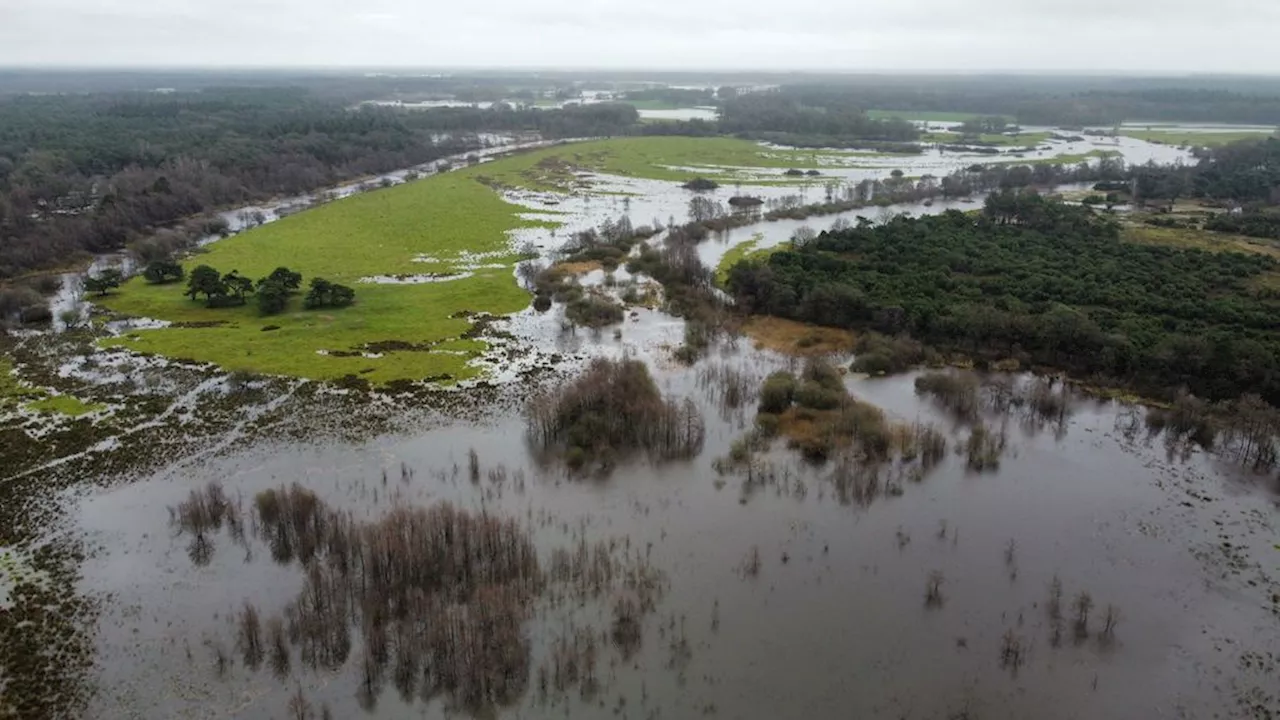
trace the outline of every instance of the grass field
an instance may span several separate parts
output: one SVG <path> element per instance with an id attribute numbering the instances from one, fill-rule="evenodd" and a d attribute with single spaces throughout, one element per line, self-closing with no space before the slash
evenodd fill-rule
<path id="1" fill-rule="evenodd" d="M 1165 129 L 1154 128 L 1149 130 L 1143 130 L 1122 128 L 1119 133 L 1121 135 L 1150 142 L 1157 142 L 1178 146 L 1188 145 L 1193 146 L 1210 147 L 1248 139 L 1258 139 L 1270 136 L 1275 136 L 1275 132 L 1257 131 L 1188 132 L 1179 130 L 1175 127 Z"/>
<path id="2" fill-rule="evenodd" d="M 304 283 L 318 275 L 356 288 L 356 305 L 339 310 L 304 311 L 295 296 L 284 314 L 261 318 L 254 306 L 210 309 L 183 296 L 182 285 L 149 285 L 136 278 L 99 303 L 120 313 L 188 324 L 222 323 L 215 327 L 177 327 L 144 331 L 106 343 L 145 352 L 214 363 L 228 369 L 329 379 L 355 374 L 377 383 L 401 378 L 470 377 L 476 373 L 465 362 L 481 348 L 473 341 L 455 343 L 473 324 L 457 314 L 467 312 L 510 313 L 528 306 L 528 294 L 517 286 L 511 268 L 517 260 L 505 231 L 539 224 L 517 218 L 519 209 L 476 180 L 479 168 L 471 168 L 396 187 L 369 192 L 304 212 L 221 241 L 183 263 L 188 269 L 203 264 L 257 278 L 282 264 L 304 274 Z M 468 254 L 486 254 L 480 262 L 504 267 L 476 270 L 473 276 L 451 281 L 411 285 L 360 283 L 361 278 L 376 275 L 448 273 L 467 269 L 477 261 Z M 413 350 L 383 351 L 381 357 L 339 356 L 385 340 L 415 345 Z"/>

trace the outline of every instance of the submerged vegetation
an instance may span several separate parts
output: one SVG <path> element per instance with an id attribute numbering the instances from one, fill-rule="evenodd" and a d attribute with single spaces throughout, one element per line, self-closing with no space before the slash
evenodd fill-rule
<path id="1" fill-rule="evenodd" d="M 251 599 L 236 613 L 236 644 L 246 668 L 256 672 L 266 659 L 277 678 L 284 682 L 295 659 L 307 668 L 335 671 L 355 662 L 361 704 L 371 710 L 388 682 L 407 700 L 444 695 L 467 713 L 483 714 L 516 701 L 529 689 L 534 660 L 526 629 L 536 603 L 589 602 L 614 595 L 624 612 L 614 620 L 613 637 L 622 654 L 634 653 L 643 637 L 643 618 L 654 610 L 663 579 L 639 557 L 616 553 L 614 544 L 579 542 L 575 547 L 555 549 L 547 563 L 541 560 L 530 531 L 513 519 L 459 509 L 445 502 L 427 508 L 398 506 L 378 520 L 360 521 L 329 507 L 311 491 L 297 485 L 260 492 L 253 501 L 253 534 L 268 547 L 275 563 L 298 566 L 304 581 L 295 599 L 265 622 Z M 238 513 L 216 482 L 197 492 L 170 513 L 173 524 L 203 540 L 229 521 L 235 541 L 247 543 Z M 557 692 L 593 683 L 599 652 L 562 639 L 566 644 L 545 657 L 538 676 L 553 676 Z M 224 672 L 231 659 L 218 648 L 215 666 Z"/>
<path id="2" fill-rule="evenodd" d="M 945 455 L 946 441 L 940 432 L 926 425 L 891 422 L 879 408 L 850 396 L 839 371 L 825 359 L 810 358 L 800 376 L 784 371 L 775 372 L 765 379 L 759 392 L 759 405 L 754 430 L 736 445 L 729 459 L 731 466 L 748 462 L 751 449 L 766 443 L 773 437 L 781 436 L 808 460 L 819 464 L 840 454 L 843 466 L 849 458 L 874 472 L 875 467 L 896 458 L 906 462 L 918 461 L 924 471 L 932 467 Z"/>
<path id="3" fill-rule="evenodd" d="M 663 397 L 644 363 L 633 359 L 617 361 L 598 359 L 577 380 L 531 402 L 527 411 L 528 439 L 539 452 L 560 457 L 573 470 L 609 472 L 620 459 L 641 451 L 656 460 L 687 459 L 697 454 L 704 442 L 705 427 L 697 407 L 689 400 L 680 403 Z"/>

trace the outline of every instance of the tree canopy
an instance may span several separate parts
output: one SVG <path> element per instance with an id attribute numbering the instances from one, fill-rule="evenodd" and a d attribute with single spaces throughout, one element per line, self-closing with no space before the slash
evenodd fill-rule
<path id="1" fill-rule="evenodd" d="M 1254 390 L 1273 403 L 1280 403 L 1280 296 L 1256 282 L 1260 275 L 1277 269 L 1277 262 L 1265 255 L 1179 249 L 1122 242 L 1116 225 L 1083 208 L 1047 201 L 1032 193 L 1007 191 L 992 195 L 978 218 L 957 211 L 915 219 L 898 217 L 879 227 L 867 223 L 839 232 L 826 232 L 800 249 L 777 252 L 763 262 L 742 262 L 732 268 L 727 284 L 745 310 L 827 325 L 908 334 L 929 344 L 991 358 L 1011 357 L 1127 382 L 1153 392 L 1184 387 L 1201 396 L 1220 400 Z"/>

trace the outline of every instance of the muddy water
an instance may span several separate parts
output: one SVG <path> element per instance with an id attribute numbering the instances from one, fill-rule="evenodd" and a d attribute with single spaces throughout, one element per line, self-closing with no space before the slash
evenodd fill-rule
<path id="1" fill-rule="evenodd" d="M 722 413 L 690 371 L 665 362 L 656 330 L 649 341 L 632 340 L 668 393 L 696 398 L 708 422 L 707 448 L 693 461 L 663 465 L 629 462 L 605 480 L 570 480 L 554 469 L 539 470 L 520 440 L 524 422 L 514 414 L 350 445 L 261 443 L 248 451 L 169 471 L 81 502 L 80 522 L 97 550 L 84 569 L 83 589 L 110 597 L 99 635 L 102 688 L 91 717 L 279 717 L 299 684 L 314 703 L 326 702 L 337 717 L 445 716 L 445 702 L 406 704 L 389 688 L 370 712 L 359 708 L 356 675 L 296 669 L 287 684 L 236 663 L 223 679 L 212 670 L 213 643 L 234 648 L 233 611 L 249 598 L 268 614 L 278 612 L 302 587 L 299 570 L 277 567 L 262 545 L 238 546 L 223 534 L 208 566 L 194 566 L 165 512 L 196 486 L 216 478 L 244 502 L 263 489 L 297 481 L 360 518 L 374 518 L 396 503 L 426 504 L 448 499 L 467 507 L 517 516 L 532 525 L 545 551 L 580 531 L 593 538 L 626 537 L 634 547 L 649 547 L 670 588 L 646 625 L 644 649 L 628 663 L 607 652 L 601 693 L 587 702 L 575 694 L 547 706 L 530 693 L 510 717 L 539 717 L 562 712 L 581 717 L 945 717 L 967 709 L 976 717 L 1099 718 L 1236 716 L 1238 697 L 1273 681 L 1275 675 L 1243 666 L 1241 659 L 1280 648 L 1280 626 L 1271 597 L 1280 568 L 1275 549 L 1275 494 L 1252 479 L 1227 476 L 1206 456 L 1169 451 L 1160 437 L 1148 438 L 1137 409 L 1078 397 L 1064 423 L 1043 425 L 1008 418 L 1009 448 L 997 473 L 974 474 L 953 454 L 920 482 L 906 482 L 903 494 L 844 505 L 826 479 L 830 469 L 806 466 L 780 445 L 770 454 L 775 476 L 747 490 L 742 477 L 720 476 L 711 468 L 751 419 L 751 411 Z M 936 422 L 958 446 L 968 433 L 914 393 L 911 377 L 846 380 L 851 391 L 902 419 Z M 1069 623 L 1061 647 L 1053 647 L 1046 604 L 1055 574 L 1064 586 L 1064 614 L 1082 590 L 1095 600 L 1088 638 L 1077 640 Z M 527 627 L 535 660 L 572 617 L 608 621 L 597 607 L 542 613 Z M 727 363 L 760 377 L 787 361 L 741 344 L 704 362 Z M 466 452 L 476 449 L 484 472 L 499 466 L 528 473 L 525 484 L 466 481 Z M 1011 629 L 1024 645 L 1020 667 L 1001 666 L 1002 637 Z M 683 661 L 671 650 L 669 623 L 685 627 L 691 653 Z M 941 607 L 925 604 L 926 579 L 936 570 L 944 575 Z M 1098 633 L 1107 604 L 1119 608 L 1120 621 L 1110 641 Z M 625 342 L 580 336 L 600 354 L 621 354 Z M 759 548 L 762 569 L 754 578 L 741 572 L 752 547 Z"/>

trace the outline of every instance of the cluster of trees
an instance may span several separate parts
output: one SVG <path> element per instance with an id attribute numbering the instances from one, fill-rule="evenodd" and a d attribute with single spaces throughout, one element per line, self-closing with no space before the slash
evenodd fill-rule
<path id="1" fill-rule="evenodd" d="M 1223 213 L 1215 215 L 1205 223 L 1205 228 L 1211 230 L 1276 240 L 1280 240 L 1280 212 L 1272 211 L 1253 211 L 1236 214 Z"/>
<path id="2" fill-rule="evenodd" d="M 825 233 L 798 248 L 776 253 L 763 262 L 743 261 L 731 270 L 727 284 L 742 309 L 831 326 L 876 330 L 891 336 L 907 335 L 937 347 L 994 359 L 1011 357 L 1134 386 L 1147 393 L 1163 393 L 1185 387 L 1198 396 L 1221 400 L 1254 391 L 1273 404 L 1280 404 L 1280 343 L 1275 320 L 1280 310 L 1280 295 L 1250 282 L 1262 273 L 1276 269 L 1277 261 L 1262 255 L 1205 252 L 1121 242 L 1117 226 L 1086 209 L 1048 201 L 1031 192 L 1006 191 L 992 196 L 978 218 L 954 211 L 939 216 L 893 219 L 879 227 L 866 222 L 842 231 Z"/>
<path id="3" fill-rule="evenodd" d="M 255 295 L 259 310 L 264 315 L 278 314 L 286 309 L 289 297 L 301 287 L 302 275 L 285 267 L 276 268 L 271 274 L 255 282 L 234 270 L 224 274 L 206 264 L 194 268 L 189 277 L 185 294 L 195 301 L 203 295 L 207 307 L 224 307 L 246 304 L 249 295 Z M 313 278 L 303 304 L 306 309 L 350 306 L 354 301 L 354 289 L 320 278 Z"/>
<path id="4" fill-rule="evenodd" d="M 1175 199 L 1185 197 L 1226 200 L 1243 205 L 1280 205 L 1280 138 L 1266 138 L 1253 140 L 1244 140 L 1199 152 L 1199 161 L 1191 165 L 1145 165 L 1133 169 L 1137 196 L 1142 199 Z"/>
<path id="5" fill-rule="evenodd" d="M 968 119 L 953 130 L 957 133 L 974 135 L 1003 133 L 1011 129 L 1007 119 L 1002 116 L 987 116 Z"/>

